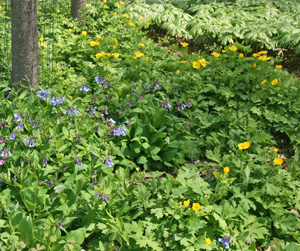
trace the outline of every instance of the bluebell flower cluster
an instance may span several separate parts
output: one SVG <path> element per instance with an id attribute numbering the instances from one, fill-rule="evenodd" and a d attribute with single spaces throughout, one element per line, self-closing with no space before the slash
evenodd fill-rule
<path id="1" fill-rule="evenodd" d="M 95 195 L 97 198 L 98 199 L 102 198 L 102 201 L 106 203 L 108 203 L 110 199 L 110 197 L 108 195 L 100 193 L 96 193 Z"/>
<path id="2" fill-rule="evenodd" d="M 4 159 L 8 157 L 8 156 L 11 157 L 13 156 L 11 152 L 8 150 L 9 151 L 5 151 L 1 146 L 2 153 L 1 151 L 0 157 L 2 157 Z"/>
<path id="3" fill-rule="evenodd" d="M 23 131 L 23 123 L 21 122 L 19 122 L 17 126 L 15 127 L 15 131 L 16 130 L 20 129 L 20 131 Z"/>
<path id="4" fill-rule="evenodd" d="M 163 106 L 161 107 L 166 108 L 171 108 L 171 106 L 169 102 L 170 101 L 166 101 L 166 103 L 161 105 Z"/>
<path id="5" fill-rule="evenodd" d="M 46 167 L 47 163 L 47 159 L 45 157 L 43 160 L 43 167 Z"/>
<path id="6" fill-rule="evenodd" d="M 21 114 L 22 113 L 16 113 L 18 114 L 14 114 L 14 117 L 17 122 L 20 122 Z"/>
<path id="7" fill-rule="evenodd" d="M 83 166 L 81 161 L 80 161 L 79 157 L 76 158 L 77 164 L 77 166 L 80 168 Z"/>
<path id="8" fill-rule="evenodd" d="M 96 111 L 97 107 L 91 107 L 89 110 L 90 113 L 95 114 L 95 109 Z"/>
<path id="9" fill-rule="evenodd" d="M 107 158 L 105 161 L 106 167 L 111 167 L 115 164 L 113 163 L 111 158 Z"/>
<path id="10" fill-rule="evenodd" d="M 84 92 L 88 92 L 89 91 L 89 87 L 87 85 L 83 85 L 80 89 L 80 91 Z"/>
<path id="11" fill-rule="evenodd" d="M 154 91 L 159 88 L 159 83 L 157 82 L 156 81 L 152 90 L 153 91 Z"/>
<path id="12" fill-rule="evenodd" d="M 144 82 L 144 88 L 145 90 L 149 90 L 151 88 L 151 84 L 150 84 L 146 82 L 145 84 Z"/>
<path id="13" fill-rule="evenodd" d="M 44 89 L 46 90 L 37 91 L 37 96 L 42 100 L 47 100 L 45 99 L 50 96 L 47 94 L 51 92 L 51 90 L 49 89 Z"/>
<path id="14" fill-rule="evenodd" d="M 100 76 L 96 76 L 95 79 L 95 80 L 98 84 L 102 84 L 103 86 L 105 79 L 105 78 Z"/>
<path id="15" fill-rule="evenodd" d="M 226 249 L 229 249 L 230 247 L 230 242 L 229 244 L 230 238 L 229 236 L 225 236 L 224 238 L 219 238 L 218 241 L 220 242 L 224 245 Z"/>
<path id="16" fill-rule="evenodd" d="M 52 104 L 53 105 L 58 107 L 59 105 L 63 104 L 63 102 L 67 99 L 64 97 L 58 98 L 53 96 L 50 101 Z"/>
<path id="17" fill-rule="evenodd" d="M 124 125 L 123 125 L 119 127 L 115 127 L 113 130 L 113 136 L 123 136 L 127 135 L 125 134 L 127 130 Z"/>
<path id="18" fill-rule="evenodd" d="M 5 162 L 7 162 L 1 159 L 0 162 L 0 167 L 2 164 L 3 166 Z"/>
<path id="19" fill-rule="evenodd" d="M 30 148 L 35 147 L 35 141 L 31 139 L 27 139 L 26 142 L 29 148 L 30 147 L 32 147 Z"/>
<path id="20" fill-rule="evenodd" d="M 14 133 L 12 133 L 9 137 L 10 140 L 15 140 L 16 134 Z"/>

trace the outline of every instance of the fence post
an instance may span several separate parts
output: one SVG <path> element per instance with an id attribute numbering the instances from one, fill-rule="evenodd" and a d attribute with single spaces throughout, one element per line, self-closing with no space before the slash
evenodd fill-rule
<path id="1" fill-rule="evenodd" d="M 12 72 L 11 76 L 12 84 L 20 83 L 26 86 L 31 86 L 37 89 L 39 84 L 39 59 L 38 36 L 38 21 L 37 4 L 38 0 L 11 0 L 11 16 L 12 24 L 11 37 L 12 63 Z M 18 85 L 15 86 L 18 88 Z"/>

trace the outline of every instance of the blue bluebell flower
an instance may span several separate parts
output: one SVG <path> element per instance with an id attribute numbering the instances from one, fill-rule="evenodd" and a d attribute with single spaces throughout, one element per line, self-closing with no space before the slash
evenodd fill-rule
<path id="1" fill-rule="evenodd" d="M 229 244 L 230 238 L 229 236 L 225 236 L 224 238 L 219 238 L 218 241 L 220 242 L 224 245 L 226 249 L 229 249 L 230 247 L 230 242 Z"/>
<path id="2" fill-rule="evenodd" d="M 43 167 L 46 167 L 47 163 L 47 159 L 45 157 L 43 160 Z"/>
<path id="3" fill-rule="evenodd" d="M 182 103 L 181 105 L 181 109 L 184 110 L 186 107 L 186 105 Z"/>
<path id="4" fill-rule="evenodd" d="M 115 164 L 113 163 L 111 158 L 107 158 L 105 161 L 106 167 L 111 167 Z"/>
<path id="5" fill-rule="evenodd" d="M 64 97 L 58 98 L 54 96 L 53 96 L 50 101 L 53 105 L 58 107 L 59 105 L 63 104 L 63 102 L 67 99 Z"/>
<path id="6" fill-rule="evenodd" d="M 170 101 L 166 101 L 166 103 L 161 105 L 163 106 L 161 107 L 167 108 L 171 108 L 171 106 L 169 102 Z"/>
<path id="7" fill-rule="evenodd" d="M 44 89 L 46 90 L 37 91 L 37 96 L 42 100 L 46 100 L 46 99 L 49 95 L 47 94 L 51 92 L 52 91 L 48 89 Z"/>
<path id="8" fill-rule="evenodd" d="M 77 162 L 77 166 L 80 168 L 83 166 L 81 161 L 80 160 L 78 156 L 76 160 Z"/>
<path id="9" fill-rule="evenodd" d="M 4 164 L 6 161 L 2 160 L 0 160 L 0 166 Z"/>
<path id="10" fill-rule="evenodd" d="M 89 88 L 87 85 L 83 85 L 80 89 L 80 91 L 84 92 L 88 92 Z"/>
<path id="11" fill-rule="evenodd" d="M 24 123 L 20 122 L 19 123 L 15 128 L 16 130 L 20 129 L 20 131 L 23 131 L 23 124 Z"/>
<path id="12" fill-rule="evenodd" d="M 145 84 L 144 82 L 144 89 L 147 90 L 151 88 L 151 84 L 150 84 L 146 82 Z"/>
<path id="13" fill-rule="evenodd" d="M 91 107 L 89 110 L 90 113 L 95 114 L 95 109 L 96 111 L 97 107 Z"/>
<path id="14" fill-rule="evenodd" d="M 9 137 L 10 140 L 14 140 L 16 136 L 15 133 L 12 133 Z"/>
<path id="15" fill-rule="evenodd" d="M 95 80 L 98 84 L 102 84 L 103 86 L 105 78 L 100 76 L 96 76 L 95 79 Z"/>
<path id="16" fill-rule="evenodd" d="M 28 147 L 35 147 L 35 142 L 33 140 L 29 139 L 27 140 L 26 141 L 27 145 L 28 143 Z"/>
<path id="17" fill-rule="evenodd" d="M 16 113 L 18 114 L 14 114 L 14 117 L 17 122 L 20 122 L 21 114 L 22 113 Z"/>
<path id="18" fill-rule="evenodd" d="M 107 86 L 111 83 L 109 82 L 105 82 L 103 85 L 103 86 L 105 89 L 109 87 Z"/>

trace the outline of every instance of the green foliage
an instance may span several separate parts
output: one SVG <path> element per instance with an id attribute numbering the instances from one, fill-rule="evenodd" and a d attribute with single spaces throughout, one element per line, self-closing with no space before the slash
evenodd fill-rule
<path id="1" fill-rule="evenodd" d="M 260 48 L 265 48 L 275 50 L 281 50 L 284 48 L 295 47 L 297 53 L 300 53 L 299 18 L 299 3 L 294 1 L 286 1 L 284 2 L 276 0 L 272 1 L 266 0 L 255 1 L 241 0 L 236 3 L 232 3 L 232 1 L 194 1 L 192 0 L 180 1 L 175 0 L 166 2 L 154 1 L 135 1 L 127 6 L 126 11 L 131 12 L 136 17 L 143 16 L 151 18 L 151 22 L 160 28 L 164 29 L 169 35 L 185 38 L 193 38 L 201 45 L 205 43 L 210 44 L 217 42 L 223 45 L 228 45 L 235 41 L 239 41 L 249 45 L 253 45 L 255 49 Z"/>
<path id="2" fill-rule="evenodd" d="M 52 14 L 55 20 L 53 33 L 42 33 L 46 47 L 41 47 L 41 65 L 46 58 L 48 49 L 53 48 L 54 60 L 49 68 L 45 66 L 39 92 L 27 88 L 24 92 L 12 90 L 9 83 L 4 81 L 0 83 L 0 129 L 1 133 L 0 182 L 0 250 L 92 250 L 220 250 L 225 247 L 218 239 L 227 236 L 232 250 L 251 250 L 273 248 L 277 250 L 298 250 L 300 241 L 299 144 L 299 80 L 278 66 L 280 60 L 269 57 L 265 50 L 253 55 L 250 48 L 239 43 L 223 48 L 214 47 L 212 56 L 199 52 L 189 53 L 189 47 L 173 45 L 165 48 L 146 37 L 145 31 L 154 19 L 160 27 L 169 22 L 166 18 L 189 18 L 195 13 L 187 14 L 171 5 L 180 6 L 180 1 L 170 1 L 162 9 L 160 3 L 138 3 L 121 5 L 119 1 L 97 2 L 84 9 L 85 23 L 70 19 L 67 14 L 68 7 L 63 1 L 59 13 Z M 182 1 L 184 10 L 197 3 L 193 1 Z M 211 3 L 210 6 L 236 6 L 231 3 Z M 282 135 L 290 140 L 289 145 L 282 147 Z M 144 11 L 143 17 L 134 10 L 128 11 L 133 6 Z M 274 2 L 280 11 L 291 8 Z M 225 9 L 215 7 L 216 17 Z M 41 26 L 51 21 L 41 18 Z M 154 16 L 146 16 L 146 11 L 151 12 Z M 247 147 L 239 144 L 248 141 Z M 247 9 L 255 4 L 249 3 Z"/>

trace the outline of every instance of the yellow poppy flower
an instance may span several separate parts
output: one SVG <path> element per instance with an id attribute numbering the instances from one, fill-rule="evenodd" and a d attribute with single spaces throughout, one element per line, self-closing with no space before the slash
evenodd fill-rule
<path id="1" fill-rule="evenodd" d="M 275 158 L 273 161 L 274 164 L 279 165 L 283 164 L 283 159 L 279 158 Z"/>
<path id="2" fill-rule="evenodd" d="M 268 81 L 266 79 L 262 81 L 261 84 L 264 84 Z"/>
<path id="3" fill-rule="evenodd" d="M 206 238 L 205 240 L 206 244 L 210 245 L 212 241 L 210 238 Z"/>
<path id="4" fill-rule="evenodd" d="M 225 167 L 224 170 L 225 173 L 229 173 L 230 172 L 230 168 L 229 167 Z"/>
<path id="5" fill-rule="evenodd" d="M 219 53 L 215 52 L 213 52 L 212 55 L 216 57 L 219 57 L 221 55 Z"/>
<path id="6" fill-rule="evenodd" d="M 237 51 L 237 47 L 234 45 L 230 46 L 229 49 L 233 51 Z"/>
<path id="7" fill-rule="evenodd" d="M 251 146 L 250 142 L 242 142 L 244 143 L 240 143 L 238 146 L 239 149 L 242 150 L 247 149 Z"/>
<path id="8" fill-rule="evenodd" d="M 68 29 L 70 33 L 71 32 L 74 31 L 70 28 Z"/>
<path id="9" fill-rule="evenodd" d="M 226 51 L 227 50 L 222 50 L 222 53 L 225 53 Z"/>
<path id="10" fill-rule="evenodd" d="M 278 148 L 274 148 L 274 152 L 276 153 L 280 150 Z"/>
<path id="11" fill-rule="evenodd" d="M 242 53 L 239 54 L 240 57 L 244 57 L 244 54 Z"/>
<path id="12" fill-rule="evenodd" d="M 44 41 L 44 37 L 40 37 L 40 39 L 39 39 L 41 42 Z"/>
<path id="13" fill-rule="evenodd" d="M 47 44 L 43 43 L 42 42 L 40 46 L 46 48 L 47 46 Z"/>
<path id="14" fill-rule="evenodd" d="M 90 44 L 92 47 L 96 45 L 96 41 L 90 41 Z"/>
<path id="15" fill-rule="evenodd" d="M 62 12 L 58 9 L 57 12 L 58 13 Z"/>
<path id="16" fill-rule="evenodd" d="M 86 4 L 86 8 L 91 7 L 91 4 Z"/>
<path id="17" fill-rule="evenodd" d="M 143 43 L 139 43 L 139 46 L 144 47 L 145 47 L 145 44 Z"/>
<path id="18" fill-rule="evenodd" d="M 263 61 L 267 61 L 271 59 L 273 57 L 268 57 L 265 55 L 261 56 L 260 55 L 258 59 Z"/>
<path id="19" fill-rule="evenodd" d="M 180 63 L 184 64 L 185 63 L 188 61 L 181 61 Z"/>
<path id="20" fill-rule="evenodd" d="M 255 53 L 254 52 L 253 57 L 259 57 L 261 55 L 257 53 Z"/>
<path id="21" fill-rule="evenodd" d="M 129 15 L 125 13 L 126 14 L 121 15 L 124 17 L 128 19 L 129 19 Z"/>
<path id="22" fill-rule="evenodd" d="M 134 53 L 136 56 L 137 57 L 141 57 L 145 55 L 141 52 L 139 51 L 138 51 Z"/>
<path id="23" fill-rule="evenodd" d="M 117 58 L 121 55 L 118 53 L 113 53 L 112 55 Z"/>
<path id="24" fill-rule="evenodd" d="M 114 45 L 113 48 L 114 49 L 118 48 Z"/>
<path id="25" fill-rule="evenodd" d="M 276 65 L 277 70 L 278 69 L 282 69 L 282 65 Z"/>
<path id="26" fill-rule="evenodd" d="M 190 205 L 190 200 L 187 200 L 183 202 L 184 206 L 187 207 Z"/>
<path id="27" fill-rule="evenodd" d="M 118 2 L 121 4 L 119 5 L 125 5 L 125 2 L 123 1 Z"/>
<path id="28" fill-rule="evenodd" d="M 179 74 L 180 74 L 180 70 L 177 70 L 176 73 Z"/>
<path id="29" fill-rule="evenodd" d="M 193 68 L 198 69 L 202 66 L 201 65 L 199 61 L 193 61 Z"/>
<path id="30" fill-rule="evenodd" d="M 82 35 L 86 36 L 87 35 L 87 31 L 82 31 Z"/>
<path id="31" fill-rule="evenodd" d="M 114 12 L 113 15 L 117 15 L 117 12 Z"/>
<path id="32" fill-rule="evenodd" d="M 133 23 L 129 23 L 127 24 L 132 27 L 136 24 Z"/>
<path id="33" fill-rule="evenodd" d="M 196 211 L 199 211 L 200 209 L 200 204 L 198 203 L 193 203 L 192 209 Z"/>
<path id="34" fill-rule="evenodd" d="M 258 65 L 254 64 L 253 63 L 253 67 L 256 67 Z"/>
<path id="35" fill-rule="evenodd" d="M 117 44 L 118 41 L 117 38 L 114 38 L 114 40 Z"/>
<path id="36" fill-rule="evenodd" d="M 97 46 L 101 44 L 100 41 L 95 41 L 95 45 Z"/>
<path id="37" fill-rule="evenodd" d="M 189 43 L 183 42 L 181 42 L 182 47 L 188 47 Z"/>
<path id="38" fill-rule="evenodd" d="M 144 18 L 142 17 L 138 18 L 142 21 Z"/>
<path id="39" fill-rule="evenodd" d="M 276 85 L 278 83 L 278 79 L 274 79 L 271 83 L 272 85 Z"/>
<path id="40" fill-rule="evenodd" d="M 199 59 L 200 64 L 204 67 L 206 67 L 206 60 L 204 59 Z"/>

